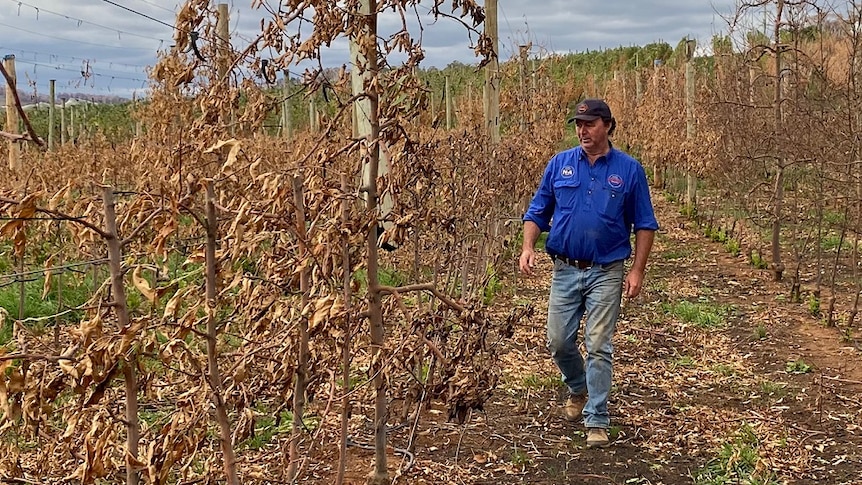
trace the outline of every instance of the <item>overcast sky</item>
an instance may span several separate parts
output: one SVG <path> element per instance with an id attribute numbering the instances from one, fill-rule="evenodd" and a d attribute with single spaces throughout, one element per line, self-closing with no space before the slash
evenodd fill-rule
<path id="1" fill-rule="evenodd" d="M 132 92 L 145 97 L 148 84 L 145 68 L 154 64 L 156 51 L 171 46 L 175 12 L 179 10 L 180 0 L 0 0 L 0 55 L 15 55 L 19 91 L 47 93 L 50 79 L 56 79 L 58 93 L 78 92 L 88 94 L 131 96 Z M 725 18 L 734 12 L 734 0 L 499 0 L 500 55 L 503 60 L 512 57 L 518 45 L 532 42 L 534 55 L 543 52 L 575 52 L 664 41 L 674 46 L 686 35 L 708 45 L 713 35 L 728 32 Z M 444 67 L 452 61 L 475 63 L 469 40 L 462 27 L 444 18 L 434 24 L 426 9 L 419 8 L 424 22 L 422 44 L 426 51 L 425 66 Z M 251 0 L 214 0 L 230 5 L 232 41 L 237 49 L 259 32 L 260 19 L 267 16 L 266 11 L 250 9 Z M 323 59 L 334 66 L 343 64 L 346 45 L 336 45 Z M 268 0 L 274 6 L 278 0 Z"/>

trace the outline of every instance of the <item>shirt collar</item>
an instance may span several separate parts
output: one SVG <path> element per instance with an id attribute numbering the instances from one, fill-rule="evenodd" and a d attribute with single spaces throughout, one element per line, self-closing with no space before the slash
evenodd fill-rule
<path id="1" fill-rule="evenodd" d="M 603 162 L 607 162 L 612 155 L 615 150 L 614 146 L 612 144 L 609 139 L 609 151 L 604 155 L 596 159 L 596 163 Z M 579 152 L 578 159 L 590 163 L 586 153 L 582 147 L 578 146 Z"/>

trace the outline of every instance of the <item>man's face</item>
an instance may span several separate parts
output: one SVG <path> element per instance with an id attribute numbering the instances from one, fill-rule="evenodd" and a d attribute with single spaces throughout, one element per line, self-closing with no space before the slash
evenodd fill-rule
<path id="1" fill-rule="evenodd" d="M 601 119 L 591 120 L 593 121 L 576 120 L 576 125 L 577 133 L 581 146 L 588 151 L 604 149 L 608 144 L 608 136 L 609 126 Z"/>

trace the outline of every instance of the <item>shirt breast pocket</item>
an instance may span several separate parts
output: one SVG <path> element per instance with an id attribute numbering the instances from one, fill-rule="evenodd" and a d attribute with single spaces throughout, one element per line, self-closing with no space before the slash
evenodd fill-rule
<path id="1" fill-rule="evenodd" d="M 623 191 L 606 186 L 602 188 L 605 192 L 605 196 L 606 203 L 602 215 L 606 218 L 612 221 L 622 220 L 624 216 L 623 211 L 624 203 L 623 205 L 625 195 Z"/>
<path id="2" fill-rule="evenodd" d="M 576 206 L 580 184 L 580 181 L 576 179 L 564 179 L 554 181 L 554 197 L 558 208 L 567 211 L 571 211 Z"/>

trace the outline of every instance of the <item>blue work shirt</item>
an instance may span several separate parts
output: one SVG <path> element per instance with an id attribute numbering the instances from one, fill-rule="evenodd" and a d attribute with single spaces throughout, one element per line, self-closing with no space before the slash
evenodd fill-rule
<path id="1" fill-rule="evenodd" d="M 540 185 L 523 219 L 537 224 L 542 231 L 550 231 L 546 244 L 548 254 L 605 264 L 631 257 L 630 235 L 633 230 L 658 230 L 658 224 L 653 211 L 645 171 L 638 161 L 612 146 L 609 153 L 597 159 L 592 167 L 582 147 L 578 146 L 557 154 L 548 163 Z"/>

